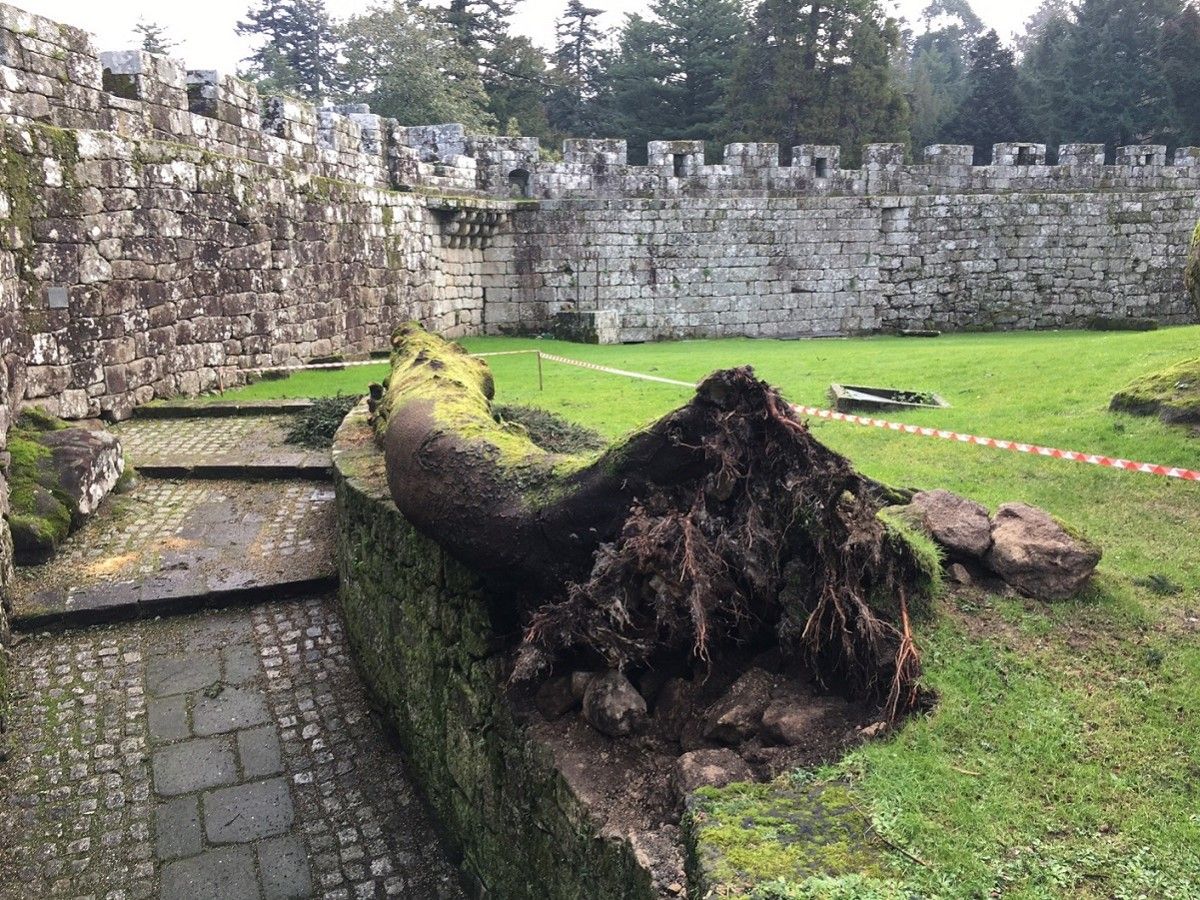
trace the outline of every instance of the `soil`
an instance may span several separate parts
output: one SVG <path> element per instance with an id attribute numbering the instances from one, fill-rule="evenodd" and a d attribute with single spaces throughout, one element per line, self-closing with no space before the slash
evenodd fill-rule
<path id="1" fill-rule="evenodd" d="M 704 723 L 711 707 L 723 698 L 738 675 L 751 668 L 765 669 L 771 677 L 773 696 L 794 696 L 813 714 L 813 724 L 800 743 L 786 747 L 759 734 L 732 747 L 748 763 L 758 781 L 767 781 L 794 769 L 810 767 L 838 759 L 869 734 L 880 732 L 887 713 L 879 703 L 853 702 L 824 691 L 794 667 L 788 669 L 773 664 L 770 653 L 694 680 L 699 692 L 692 713 L 683 718 L 680 741 L 664 735 L 664 720 L 654 694 L 670 673 L 654 672 L 635 679 L 650 707 L 650 726 L 643 735 L 611 739 L 585 722 L 578 707 L 551 719 L 539 711 L 530 691 L 512 697 L 516 711 L 532 739 L 551 751 L 557 767 L 578 797 L 587 805 L 604 836 L 627 840 L 650 873 L 661 897 L 681 896 L 686 884 L 680 826 L 683 805 L 672 783 L 677 759 L 687 751 L 729 746 L 703 737 Z"/>

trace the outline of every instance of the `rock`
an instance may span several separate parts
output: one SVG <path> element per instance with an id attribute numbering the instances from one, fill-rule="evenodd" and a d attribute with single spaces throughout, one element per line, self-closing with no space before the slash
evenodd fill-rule
<path id="1" fill-rule="evenodd" d="M 535 697 L 535 704 L 543 716 L 548 720 L 555 720 L 578 705 L 580 699 L 573 694 L 571 683 L 572 679 L 569 675 L 549 679 L 540 686 Z"/>
<path id="2" fill-rule="evenodd" d="M 654 722 L 660 734 L 670 740 L 679 740 L 685 724 L 694 712 L 697 688 L 694 683 L 685 679 L 676 677 L 668 680 L 659 691 L 654 710 Z"/>
<path id="3" fill-rule="evenodd" d="M 964 586 L 968 586 L 973 583 L 973 578 L 970 572 L 963 564 L 955 562 L 949 565 L 946 569 L 946 575 L 950 581 Z"/>
<path id="4" fill-rule="evenodd" d="M 763 714 L 768 705 L 773 685 L 771 676 L 761 669 L 751 668 L 744 673 L 719 700 L 711 706 L 705 719 L 704 736 L 711 740 L 731 745 L 739 743 L 757 734 L 762 722 Z"/>
<path id="5" fill-rule="evenodd" d="M 913 496 L 910 508 L 919 515 L 921 523 L 930 536 L 950 554 L 976 559 L 982 558 L 988 551 L 992 543 L 991 524 L 987 509 L 978 503 L 945 490 L 938 490 L 919 492 Z"/>
<path id="6" fill-rule="evenodd" d="M 737 781 L 753 781 L 753 773 L 748 764 L 733 750 L 726 748 L 714 749 L 703 749 L 685 753 L 676 761 L 672 777 L 672 786 L 680 802 L 697 789 L 704 786 L 721 787 Z"/>
<path id="7" fill-rule="evenodd" d="M 764 736 L 775 742 L 791 746 L 798 746 L 810 743 L 814 731 L 833 709 L 833 702 L 826 698 L 813 697 L 798 691 L 788 691 L 771 700 L 762 716 L 762 728 Z"/>
<path id="8" fill-rule="evenodd" d="M 588 671 L 576 671 L 571 674 L 570 678 L 570 682 L 572 693 L 578 700 L 582 701 L 588 686 L 596 676 L 596 673 Z"/>
<path id="9" fill-rule="evenodd" d="M 991 569 L 1018 591 L 1036 599 L 1048 600 L 1065 599 L 1075 594 L 1090 578 L 1101 557 L 1101 550 L 1084 539 L 1072 535 L 1045 511 L 1022 503 L 1010 503 L 1000 507 L 996 514 L 992 531 L 993 545 L 986 560 Z"/>
<path id="10" fill-rule="evenodd" d="M 58 488 L 70 498 L 72 517 L 78 522 L 92 514 L 104 498 L 116 485 L 124 469 L 124 461 L 120 440 L 110 432 L 94 428 L 72 427 L 41 434 L 41 443 L 51 449 L 50 463 L 55 471 Z"/>
<path id="11" fill-rule="evenodd" d="M 871 740 L 881 737 L 887 733 L 889 729 L 887 721 L 879 721 L 863 727 L 858 730 L 859 736 L 864 740 Z"/>
<path id="12" fill-rule="evenodd" d="M 597 730 L 612 737 L 622 737 L 641 732 L 648 722 L 646 702 L 626 677 L 618 671 L 611 671 L 591 678 L 583 697 L 583 717 Z"/>

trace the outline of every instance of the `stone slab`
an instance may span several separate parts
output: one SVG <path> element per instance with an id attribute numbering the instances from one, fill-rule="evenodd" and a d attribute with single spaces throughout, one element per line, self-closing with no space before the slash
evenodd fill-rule
<path id="1" fill-rule="evenodd" d="M 262 841 L 257 848 L 264 900 L 296 900 L 309 897 L 312 891 L 311 873 L 304 847 L 296 838 L 288 836 Z"/>
<path id="2" fill-rule="evenodd" d="M 257 900 L 260 896 L 254 865 L 254 851 L 247 847 L 225 847 L 207 851 L 197 856 L 168 864 L 163 872 L 160 896 L 163 900 Z"/>
<path id="3" fill-rule="evenodd" d="M 155 791 L 164 796 L 173 796 L 231 784 L 237 780 L 235 758 L 228 741 L 212 738 L 190 740 L 168 746 L 155 752 L 151 758 Z"/>
<path id="4" fill-rule="evenodd" d="M 182 796 L 157 805 L 155 812 L 156 856 L 161 860 L 170 860 L 199 854 L 203 849 L 203 837 L 200 820 L 198 798 L 194 796 Z"/>
<path id="5" fill-rule="evenodd" d="M 216 844 L 248 842 L 285 833 L 293 824 L 295 813 L 286 778 L 278 777 L 272 779 L 218 789 L 204 795 L 202 801 L 205 830 L 208 840 Z"/>

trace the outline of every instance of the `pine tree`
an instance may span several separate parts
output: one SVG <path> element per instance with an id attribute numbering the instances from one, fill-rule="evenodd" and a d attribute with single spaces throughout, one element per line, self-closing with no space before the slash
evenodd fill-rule
<path id="1" fill-rule="evenodd" d="M 334 41 L 334 29 L 322 0 L 258 0 L 258 5 L 248 10 L 246 20 L 238 23 L 236 27 L 237 34 L 265 38 L 265 42 L 246 60 L 249 65 L 244 75 L 259 84 L 260 90 L 296 94 L 306 99 L 320 100 L 335 87 L 337 51 Z"/>
<path id="2" fill-rule="evenodd" d="M 180 42 L 172 40 L 169 36 L 167 27 L 156 22 L 143 19 L 139 19 L 138 23 L 133 28 L 134 33 L 139 36 L 141 49 L 146 52 L 163 55 L 169 54 L 172 50 L 180 46 Z"/>
<path id="3" fill-rule="evenodd" d="M 732 134 L 743 140 L 777 141 L 788 147 L 798 143 L 828 143 L 841 145 L 844 156 L 851 163 L 859 159 L 863 145 L 872 142 L 908 142 L 907 104 L 894 79 L 891 54 L 899 47 L 900 35 L 896 22 L 884 16 L 877 0 L 761 0 L 755 11 L 752 32 L 738 58 L 725 107 Z"/>
<path id="4" fill-rule="evenodd" d="M 670 80 L 676 71 L 667 56 L 666 31 L 662 24 L 631 14 L 620 32 L 617 49 L 605 73 L 607 85 L 605 129 L 627 140 L 631 162 L 643 163 L 647 141 L 679 137 Z"/>
<path id="5" fill-rule="evenodd" d="M 1164 74 L 1171 87 L 1179 124 L 1178 143 L 1182 145 L 1200 146 L 1200 8 L 1193 4 L 1188 6 L 1177 15 L 1169 18 L 1164 29 L 1162 49 L 1163 54 Z"/>
<path id="6" fill-rule="evenodd" d="M 1018 78 L 1013 50 L 1003 46 L 995 30 L 990 30 L 978 40 L 971 54 L 971 67 L 967 76 L 968 92 L 958 114 L 947 130 L 955 142 L 971 144 L 975 147 L 975 163 L 984 164 L 990 160 L 992 145 L 999 142 L 1020 140 L 1025 137 L 1025 122 L 1018 86 Z"/>
<path id="7" fill-rule="evenodd" d="M 967 94 L 967 75 L 970 59 L 970 50 L 983 31 L 982 23 L 966 0 L 934 0 L 923 11 L 920 18 L 922 31 L 908 41 L 905 71 L 906 90 L 911 112 L 911 129 L 914 148 L 919 148 L 946 140 L 946 127 L 957 114 Z"/>
<path id="8" fill-rule="evenodd" d="M 1080 0 L 1070 18 L 1048 19 L 1022 62 L 1023 85 L 1041 133 L 1056 140 L 1104 143 L 1110 148 L 1122 144 L 1145 143 L 1174 144 L 1192 132 L 1197 42 L 1190 5 L 1177 0 Z"/>
<path id="9" fill-rule="evenodd" d="M 1019 88 L 1031 138 L 1055 148 L 1062 143 L 1077 140 L 1063 119 L 1060 100 L 1067 90 L 1067 44 L 1073 24 L 1061 7 L 1055 7 L 1057 14 L 1043 14 L 1049 7 L 1049 1 L 1031 18 L 1024 36 L 1016 41 L 1018 47 L 1024 47 L 1019 68 Z"/>
<path id="10" fill-rule="evenodd" d="M 457 40 L 457 35 L 443 22 L 427 10 L 402 0 L 393 0 L 390 5 L 373 7 L 364 14 L 350 18 L 339 29 L 345 48 L 346 99 L 369 103 L 375 113 L 399 120 L 404 126 L 454 122 L 463 124 L 471 132 L 487 132 L 495 123 L 486 108 L 488 102 L 475 61 Z"/>
<path id="11" fill-rule="evenodd" d="M 495 48 L 508 33 L 508 20 L 511 16 L 515 5 L 515 0 L 451 0 L 443 13 L 444 19 L 454 32 L 458 43 L 469 52 L 476 55 Z"/>
<path id="12" fill-rule="evenodd" d="M 602 10 L 586 6 L 579 0 L 569 0 L 563 16 L 556 24 L 557 41 L 554 57 L 556 83 L 551 92 L 549 107 L 551 126 L 573 136 L 597 135 L 602 119 L 601 95 L 606 56 L 601 44 L 604 34 L 596 22 Z"/>
<path id="13" fill-rule="evenodd" d="M 546 106 L 546 98 L 550 83 L 550 77 L 544 55 L 528 38 L 521 36 L 503 35 L 484 58 L 483 71 L 484 87 L 488 97 L 488 110 L 495 121 L 502 123 L 514 122 L 518 134 L 548 139 L 551 135 Z"/>

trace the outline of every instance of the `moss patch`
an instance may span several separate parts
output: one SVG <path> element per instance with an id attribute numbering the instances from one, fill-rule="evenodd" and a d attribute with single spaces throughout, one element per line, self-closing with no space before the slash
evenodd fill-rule
<path id="1" fill-rule="evenodd" d="M 720 789 L 703 788 L 694 795 L 684 823 L 688 841 L 690 886 L 695 897 L 717 896 L 758 900 L 840 895 L 813 893 L 814 884 L 850 886 L 882 873 L 879 853 L 869 836 L 871 826 L 857 807 L 849 789 L 841 783 L 793 786 L 783 783 L 728 786 Z M 857 897 L 871 894 L 844 894 Z"/>
<path id="2" fill-rule="evenodd" d="M 10 508 L 9 520 L 17 560 L 22 563 L 43 561 L 50 556 L 72 528 L 71 502 L 58 484 L 54 469 L 50 462 L 53 452 L 39 439 L 42 434 L 68 427 L 65 423 L 40 410 L 30 409 L 22 413 L 9 435 L 8 446 L 11 461 L 9 470 Z"/>
<path id="3" fill-rule="evenodd" d="M 1200 423 L 1200 358 L 1193 358 L 1181 362 L 1162 370 L 1137 378 L 1113 396 L 1110 406 L 1111 410 L 1143 415 L 1157 415 L 1164 421 L 1170 423 Z"/>

